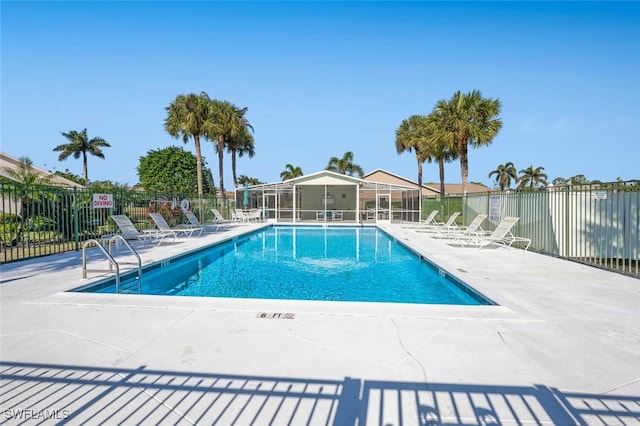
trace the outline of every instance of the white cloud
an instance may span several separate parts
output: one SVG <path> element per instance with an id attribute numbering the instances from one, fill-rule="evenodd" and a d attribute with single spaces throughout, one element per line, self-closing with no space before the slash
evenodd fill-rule
<path id="1" fill-rule="evenodd" d="M 579 127 L 578 121 L 571 117 L 563 117 L 553 123 L 551 127 L 553 133 L 560 135 L 564 135 L 572 133 Z"/>
<path id="2" fill-rule="evenodd" d="M 525 132 L 528 133 L 536 130 L 537 124 L 536 119 L 533 117 L 528 117 L 523 120 L 519 123 L 517 127 L 519 131 Z"/>

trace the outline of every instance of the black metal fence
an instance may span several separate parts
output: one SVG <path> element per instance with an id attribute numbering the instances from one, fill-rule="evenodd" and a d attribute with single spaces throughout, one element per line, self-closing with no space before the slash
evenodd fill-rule
<path id="1" fill-rule="evenodd" d="M 530 250 L 545 254 L 573 260 L 635 276 L 640 278 L 640 182 L 635 181 L 573 186 L 552 187 L 539 190 L 495 191 L 479 194 L 457 195 L 424 199 L 422 205 L 423 216 L 434 210 L 439 210 L 439 220 L 443 221 L 455 211 L 461 211 L 458 224 L 467 224 L 479 213 L 488 214 L 489 220 L 483 225 L 490 231 L 503 216 L 516 216 L 520 219 L 514 230 L 516 235 L 532 239 Z M 159 212 L 174 226 L 186 221 L 181 209 L 187 208 L 195 213 L 203 223 L 215 218 L 211 208 L 217 208 L 226 219 L 231 217 L 230 211 L 236 207 L 232 196 L 221 203 L 214 195 L 201 198 L 193 195 L 144 192 L 128 189 L 119 189 L 106 194 L 92 189 L 73 189 L 1 182 L 2 199 L 0 218 L 0 263 L 15 261 L 80 249 L 83 241 L 116 232 L 116 225 L 109 217 L 113 214 L 126 214 L 140 230 L 154 227 L 148 212 Z"/>
<path id="2" fill-rule="evenodd" d="M 0 264 L 79 249 L 85 240 L 98 238 L 102 235 L 115 232 L 117 228 L 109 215 L 118 214 L 126 214 L 139 230 L 153 228 L 153 222 L 148 215 L 149 212 L 160 212 L 170 224 L 176 225 L 186 221 L 181 209 L 187 208 L 195 213 L 203 223 L 215 217 L 211 208 L 217 208 L 227 218 L 229 209 L 233 207 L 233 200 L 227 200 L 222 203 L 214 196 L 200 198 L 196 195 L 172 194 L 121 189 L 108 193 L 100 192 L 90 189 L 70 189 L 52 186 L 32 185 L 5 182 L 0 184 L 2 196 L 0 219 Z"/>

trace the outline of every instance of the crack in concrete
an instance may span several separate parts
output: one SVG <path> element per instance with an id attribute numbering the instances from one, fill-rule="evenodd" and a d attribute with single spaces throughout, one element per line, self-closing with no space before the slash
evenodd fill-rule
<path id="1" fill-rule="evenodd" d="M 423 377 L 424 382 L 427 383 L 427 374 L 423 364 L 405 347 L 400 334 L 400 330 L 399 326 L 393 317 L 390 317 L 391 321 L 394 325 L 396 329 L 397 340 L 401 348 L 407 355 L 410 358 L 420 367 Z"/>

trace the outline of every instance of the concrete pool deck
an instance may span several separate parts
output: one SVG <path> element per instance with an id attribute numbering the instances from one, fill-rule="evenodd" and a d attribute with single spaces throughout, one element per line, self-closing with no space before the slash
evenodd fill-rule
<path id="1" fill-rule="evenodd" d="M 216 299 L 157 296 L 74 293 L 65 291 L 105 277 L 95 273 L 81 279 L 81 254 L 75 252 L 1 266 L 0 291 L 1 325 L 0 348 L 0 423 L 15 424 L 67 421 L 71 424 L 242 424 L 377 424 L 384 425 L 567 424 L 640 425 L 640 280 L 519 249 L 459 247 L 397 225 L 380 225 L 387 232 L 499 304 L 495 306 L 459 306 Z M 264 224 L 248 224 L 217 233 L 139 249 L 144 265 L 256 229 Z M 90 256 L 90 267 L 106 265 L 94 248 Z M 293 313 L 293 319 L 271 314 Z"/>

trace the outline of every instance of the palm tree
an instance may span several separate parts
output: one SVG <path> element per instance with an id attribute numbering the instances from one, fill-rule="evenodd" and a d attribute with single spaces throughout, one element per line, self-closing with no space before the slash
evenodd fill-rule
<path id="1" fill-rule="evenodd" d="M 220 193 L 221 198 L 225 197 L 224 187 L 223 164 L 223 157 L 225 148 L 228 141 L 236 136 L 243 131 L 248 129 L 253 130 L 245 116 L 247 108 L 240 109 L 228 101 L 212 100 L 210 104 L 209 114 L 208 118 L 211 123 L 211 128 L 207 135 L 214 141 L 215 146 L 215 150 L 218 155 L 219 171 Z"/>
<path id="2" fill-rule="evenodd" d="M 451 99 L 438 101 L 433 112 L 441 117 L 439 131 L 443 133 L 449 133 L 457 146 L 457 153 L 460 159 L 463 192 L 467 193 L 468 179 L 468 146 L 474 148 L 490 144 L 502 127 L 502 122 L 498 117 L 501 107 L 500 101 L 482 97 L 480 91 L 474 90 L 464 95 L 459 91 L 455 92 Z"/>
<path id="3" fill-rule="evenodd" d="M 211 126 L 209 119 L 209 108 L 211 100 L 205 91 L 198 95 L 192 93 L 185 95 L 178 95 L 175 100 L 166 107 L 167 115 L 164 125 L 164 129 L 173 137 L 178 139 L 180 136 L 185 144 L 193 137 L 196 153 L 197 184 L 199 197 L 203 196 L 203 179 L 202 160 L 200 138 L 204 137 L 206 138 Z"/>
<path id="4" fill-rule="evenodd" d="M 240 183 L 236 176 L 236 155 L 242 157 L 246 154 L 249 158 L 253 158 L 255 155 L 254 142 L 254 138 L 247 127 L 242 127 L 239 133 L 227 140 L 226 145 L 227 151 L 231 153 L 232 165 L 232 170 L 234 185 L 235 188 Z"/>
<path id="5" fill-rule="evenodd" d="M 238 178 L 238 184 L 243 186 L 246 185 L 259 185 L 263 183 L 263 182 L 256 178 L 245 176 L 247 175 L 240 175 Z"/>
<path id="6" fill-rule="evenodd" d="M 34 170 L 32 161 L 29 157 L 23 156 L 19 158 L 19 162 L 16 169 L 8 167 L 3 167 L 4 174 L 17 183 L 15 192 L 11 191 L 8 196 L 20 201 L 20 215 L 22 219 L 15 229 L 15 234 L 8 243 L 12 247 L 17 245 L 21 238 L 23 230 L 23 221 L 32 216 L 38 211 L 37 204 L 47 201 L 53 201 L 54 196 L 49 192 L 46 191 L 42 192 L 32 189 L 32 185 L 43 185 L 52 183 L 50 176 L 42 176 Z M 9 234 L 9 227 L 6 227 L 5 234 Z M 8 179 L 3 176 L 0 180 Z M 39 200 L 34 197 L 41 197 Z"/>
<path id="7" fill-rule="evenodd" d="M 16 170 L 8 167 L 4 167 L 3 170 L 10 178 L 24 186 L 43 184 L 50 184 L 52 181 L 49 176 L 42 176 L 33 170 L 33 162 L 28 156 L 21 156 Z"/>
<path id="8" fill-rule="evenodd" d="M 512 178 L 516 184 L 518 181 L 517 173 L 514 165 L 512 162 L 508 162 L 503 165 L 499 165 L 496 169 L 490 172 L 488 176 L 490 178 L 496 174 L 495 181 L 499 186 L 502 191 L 510 187 Z"/>
<path id="9" fill-rule="evenodd" d="M 445 194 L 444 183 L 444 163 L 450 161 L 455 158 L 455 146 L 444 143 L 443 139 L 439 138 L 437 132 L 437 122 L 440 117 L 432 113 L 428 116 L 414 115 L 404 120 L 396 131 L 396 149 L 398 153 L 415 151 L 418 164 L 418 186 L 422 189 L 422 166 L 425 161 L 432 162 L 437 161 L 439 166 L 440 188 L 441 195 Z"/>
<path id="10" fill-rule="evenodd" d="M 589 182 L 586 177 L 582 174 L 578 174 L 570 178 L 569 179 L 570 184 L 573 185 L 577 186 L 581 185 L 585 185 L 589 184 Z"/>
<path id="11" fill-rule="evenodd" d="M 346 152 L 340 160 L 336 157 L 331 157 L 327 166 L 326 169 L 332 171 L 351 176 L 357 174 L 359 178 L 363 177 L 364 173 L 363 169 L 358 165 L 353 163 L 354 158 L 354 154 L 351 152 Z"/>
<path id="12" fill-rule="evenodd" d="M 410 152 L 414 151 L 417 159 L 418 184 L 420 199 L 422 194 L 422 181 L 423 171 L 422 164 L 427 160 L 426 150 L 426 146 L 425 136 L 427 125 L 426 117 L 419 115 L 413 115 L 402 121 L 399 127 L 396 131 L 395 147 L 398 154 L 405 152 Z"/>
<path id="13" fill-rule="evenodd" d="M 83 157 L 83 178 L 88 182 L 87 154 L 90 154 L 99 158 L 104 159 L 105 157 L 101 149 L 103 147 L 110 147 L 110 144 L 100 137 L 95 137 L 89 140 L 87 134 L 87 130 L 86 127 L 83 131 L 79 132 L 73 130 L 66 133 L 62 132 L 61 134 L 70 141 L 69 143 L 56 146 L 52 151 L 61 152 L 58 158 L 60 162 L 72 155 L 76 159 Z"/>
<path id="14" fill-rule="evenodd" d="M 455 160 L 458 156 L 457 147 L 450 133 L 442 132 L 443 122 L 443 117 L 432 111 L 427 117 L 427 132 L 428 148 L 426 152 L 428 156 L 427 158 L 428 162 L 437 161 L 439 166 L 440 192 L 441 196 L 445 196 L 445 174 L 444 163 Z"/>
<path id="15" fill-rule="evenodd" d="M 301 168 L 299 167 L 294 167 L 294 166 L 290 164 L 286 164 L 285 166 L 285 170 L 284 171 L 280 173 L 280 176 L 283 181 L 286 180 L 292 179 L 296 177 L 303 176 L 303 172 Z"/>
<path id="16" fill-rule="evenodd" d="M 527 168 L 519 171 L 520 175 L 519 179 L 520 183 L 518 188 L 522 189 L 527 187 L 531 189 L 539 185 L 543 187 L 547 185 L 547 180 L 548 176 L 544 173 L 543 174 L 544 167 L 538 167 L 534 169 L 532 165 Z"/>

